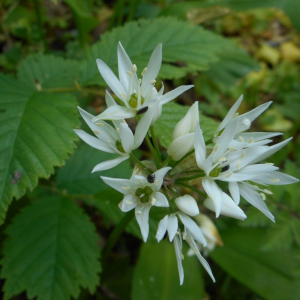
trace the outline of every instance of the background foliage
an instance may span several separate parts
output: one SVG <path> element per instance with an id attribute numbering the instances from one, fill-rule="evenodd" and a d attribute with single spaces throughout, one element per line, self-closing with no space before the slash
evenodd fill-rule
<path id="1" fill-rule="evenodd" d="M 92 167 L 109 156 L 78 142 L 72 129 L 81 127 L 76 105 L 80 105 L 95 115 L 104 109 L 105 84 L 96 67 L 95 58 L 102 58 L 116 73 L 117 69 L 116 45 L 120 40 L 140 72 L 145 67 L 152 51 L 158 43 L 163 43 L 163 64 L 159 75 L 167 91 L 180 84 L 194 84 L 195 88 L 164 108 L 162 117 L 154 127 L 162 146 L 168 146 L 173 127 L 195 100 L 199 101 L 201 121 L 205 136 L 209 136 L 240 94 L 244 94 L 243 112 L 269 100 L 275 101 L 253 129 L 284 132 L 285 137 L 294 136 L 293 141 L 271 159 L 287 173 L 299 178 L 300 152 L 299 127 L 300 93 L 300 25 L 299 20 L 300 4 L 298 0 L 270 0 L 266 1 L 226 0 L 179 1 L 175 0 L 149 1 L 145 0 L 81 1 L 3 0 L 0 4 L 0 218 L 0 245 L 1 249 L 0 286 L 3 299 L 115 299 L 240 299 L 295 300 L 300 298 L 300 217 L 299 184 L 272 188 L 273 195 L 268 198 L 268 205 L 276 217 L 277 223 L 273 224 L 257 210 L 243 203 L 248 218 L 243 222 L 220 217 L 216 222 L 225 246 L 216 248 L 208 258 L 218 283 L 213 284 L 194 258 L 186 256 L 184 263 L 186 278 L 184 285 L 180 287 L 173 246 L 165 241 L 153 244 L 156 226 L 161 217 L 154 207 L 150 215 L 150 243 L 142 244 L 138 225 L 132 221 L 108 257 L 102 260 L 100 254 L 112 229 L 124 217 L 117 205 L 121 199 L 121 195 L 105 186 L 97 173 L 91 174 Z M 113 170 L 103 172 L 106 176 L 129 177 L 133 167 L 127 160 Z M 148 148 L 144 144 L 136 156 L 148 158 Z M 201 207 L 201 212 L 210 213 Z"/>

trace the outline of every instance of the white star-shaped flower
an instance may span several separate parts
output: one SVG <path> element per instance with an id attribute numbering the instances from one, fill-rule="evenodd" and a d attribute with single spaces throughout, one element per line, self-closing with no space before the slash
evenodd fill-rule
<path id="1" fill-rule="evenodd" d="M 147 67 L 141 73 L 142 78 L 138 78 L 136 65 L 132 63 L 126 52 L 119 41 L 118 48 L 118 62 L 119 80 L 108 66 L 101 60 L 97 58 L 97 63 L 99 71 L 110 88 L 118 98 L 118 101 L 121 105 L 116 104 L 109 107 L 99 115 L 93 118 L 94 122 L 101 120 L 116 120 L 130 118 L 147 110 L 155 101 L 159 102 L 152 120 L 152 125 L 161 115 L 162 106 L 192 87 L 194 85 L 181 86 L 163 95 L 164 88 L 162 87 L 159 93 L 154 86 L 161 66 L 162 58 L 162 44 L 160 44 L 156 47 L 151 56 Z"/>
<path id="2" fill-rule="evenodd" d="M 164 194 L 159 191 L 163 183 L 163 179 L 166 174 L 171 168 L 169 167 L 165 167 L 151 174 L 151 180 L 150 180 L 143 176 L 137 175 L 133 175 L 130 180 L 126 179 L 111 178 L 107 177 L 101 176 L 102 180 L 107 184 L 124 195 L 122 202 L 118 205 L 123 212 L 127 212 L 135 208 L 135 215 L 138 223 L 140 227 L 143 239 L 146 243 L 149 232 L 149 212 L 152 206 L 163 207 L 169 207 L 169 203 L 167 199 Z"/>

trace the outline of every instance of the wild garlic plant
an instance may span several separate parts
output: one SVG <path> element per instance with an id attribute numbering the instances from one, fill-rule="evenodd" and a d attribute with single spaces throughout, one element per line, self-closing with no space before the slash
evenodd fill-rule
<path id="1" fill-rule="evenodd" d="M 119 79 L 101 59 L 97 60 L 99 71 L 113 93 L 113 97 L 107 90 L 105 98 L 107 107 L 99 116 L 94 116 L 79 108 L 79 112 L 95 136 L 90 135 L 82 130 L 75 130 L 76 134 L 89 145 L 101 151 L 116 154 L 116 159 L 101 162 L 93 168 L 93 172 L 106 170 L 113 168 L 125 160 L 130 159 L 136 164 L 131 178 L 113 178 L 101 176 L 102 181 L 125 196 L 119 205 L 122 212 L 127 213 L 134 209 L 134 214 L 140 228 L 144 242 L 147 242 L 149 231 L 149 212 L 152 207 L 168 208 L 168 212 L 160 221 L 157 228 L 156 238 L 159 243 L 167 234 L 168 240 L 174 244 L 181 285 L 184 280 L 182 242 L 186 242 L 197 257 L 212 279 L 215 280 L 209 265 L 201 253 L 207 254 L 218 244 L 222 243 L 217 230 L 212 220 L 200 212 L 199 208 L 201 204 L 215 213 L 216 218 L 223 216 L 244 220 L 247 216 L 239 205 L 241 196 L 275 223 L 274 217 L 267 206 L 268 185 L 284 185 L 298 182 L 296 178 L 279 172 L 278 167 L 266 160 L 289 142 L 291 138 L 276 144 L 271 145 L 273 137 L 282 135 L 278 132 L 248 132 L 253 121 L 268 108 L 271 102 L 266 103 L 240 116 L 237 111 L 242 101 L 242 95 L 237 101 L 220 124 L 212 137 L 205 141 L 203 136 L 197 101 L 192 105 L 186 114 L 174 128 L 170 145 L 165 149 L 160 145 L 153 126 L 163 112 L 163 105 L 174 99 L 187 90 L 193 87 L 192 85 L 178 87 L 174 90 L 164 94 L 164 87 L 157 91 L 155 85 L 162 61 L 162 44 L 158 45 L 152 54 L 147 67 L 140 72 L 139 67 L 132 63 L 120 42 L 118 48 L 118 63 Z M 154 160 L 139 160 L 132 151 L 139 148 L 145 140 Z M 136 128 L 131 128 L 126 121 L 134 117 L 137 121 Z M 220 182 L 226 182 L 228 189 L 221 189 Z M 167 158 L 162 161 L 162 153 L 167 153 Z M 193 192 L 197 197 L 187 194 L 187 190 Z"/>

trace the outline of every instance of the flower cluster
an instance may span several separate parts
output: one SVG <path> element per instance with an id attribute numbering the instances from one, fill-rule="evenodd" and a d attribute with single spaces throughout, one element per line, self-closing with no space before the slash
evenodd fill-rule
<path id="1" fill-rule="evenodd" d="M 159 222 L 156 234 L 157 242 L 161 241 L 167 233 L 169 241 L 174 244 L 181 285 L 184 281 L 182 243 L 186 241 L 214 282 L 212 271 L 200 251 L 206 254 L 218 244 L 222 244 L 218 231 L 210 219 L 199 211 L 200 196 L 197 200 L 186 192 L 185 187 L 202 196 L 203 206 L 215 213 L 216 217 L 222 215 L 242 220 L 247 217 L 239 205 L 241 196 L 274 222 L 274 217 L 265 203 L 266 195 L 272 194 L 266 187 L 270 185 L 282 185 L 298 182 L 297 178 L 278 172 L 278 168 L 271 163 L 261 163 L 266 159 L 286 145 L 291 139 L 270 146 L 273 137 L 282 133 L 254 132 L 246 132 L 257 117 L 267 109 L 271 102 L 266 103 L 240 116 L 237 111 L 242 101 L 242 97 L 235 103 L 210 139 L 204 140 L 198 108 L 198 102 L 194 103 L 183 118 L 174 128 L 172 141 L 166 151 L 169 157 L 163 162 L 161 158 L 161 149 L 158 144 L 153 126 L 162 113 L 162 106 L 192 87 L 191 85 L 179 87 L 165 94 L 163 86 L 158 92 L 155 85 L 162 61 L 162 44 L 158 45 L 151 55 L 148 65 L 141 73 L 142 78 L 138 78 L 137 67 L 130 59 L 120 42 L 118 48 L 118 63 L 119 79 L 102 60 L 97 60 L 99 71 L 113 93 L 114 97 L 107 91 L 105 97 L 107 108 L 99 116 L 94 116 L 79 108 L 80 114 L 95 135 L 94 137 L 81 130 L 75 130 L 76 134 L 89 145 L 97 149 L 118 155 L 115 159 L 102 162 L 95 166 L 93 171 L 101 171 L 113 168 L 125 160 L 130 158 L 135 162 L 136 166 L 130 179 L 112 178 L 100 176 L 107 185 L 125 195 L 119 206 L 123 213 L 135 209 L 135 216 L 141 230 L 143 239 L 146 243 L 149 233 L 149 212 L 152 206 L 168 208 L 169 212 Z M 145 138 L 156 162 L 140 161 L 131 152 L 140 147 Z M 135 117 L 137 124 L 134 132 L 124 120 Z M 219 186 L 220 181 L 228 183 L 228 192 Z"/>

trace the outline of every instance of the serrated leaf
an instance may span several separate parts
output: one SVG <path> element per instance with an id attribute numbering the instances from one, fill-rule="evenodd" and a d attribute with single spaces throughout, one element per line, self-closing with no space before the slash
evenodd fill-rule
<path id="1" fill-rule="evenodd" d="M 203 299 L 204 295 L 204 284 L 199 263 L 195 256 L 189 256 L 185 255 L 187 248 L 183 247 L 185 257 L 183 263 L 185 273 L 185 277 L 183 285 L 179 285 L 179 278 L 175 253 L 173 243 L 164 241 L 155 244 L 147 243 L 142 245 L 140 255 L 134 273 L 132 291 L 132 300 L 160 300 L 158 299 L 170 300 Z"/>
<path id="2" fill-rule="evenodd" d="M 63 87 L 70 87 L 74 86 L 74 81 L 78 77 L 80 65 L 78 61 L 72 60 L 68 60 L 61 58 L 48 55 L 47 56 L 40 53 L 36 54 L 30 55 L 20 63 L 17 70 L 18 72 L 18 79 L 22 82 L 26 83 L 30 87 L 36 89 L 36 81 L 38 81 L 42 88 L 45 89 Z"/>
<path id="3" fill-rule="evenodd" d="M 58 170 L 56 178 L 56 184 L 59 189 L 66 189 L 69 194 L 94 194 L 109 187 L 101 180 L 100 175 L 103 176 L 123 178 L 129 178 L 132 173 L 132 169 L 129 160 L 122 163 L 118 166 L 108 171 L 91 173 L 96 164 L 114 158 L 113 155 L 100 151 L 89 146 L 90 145 L 83 144 L 77 149 L 72 157 L 67 161 L 65 166 Z"/>
<path id="4" fill-rule="evenodd" d="M 209 69 L 210 65 L 219 59 L 217 53 L 220 53 L 220 49 L 236 49 L 237 47 L 231 42 L 217 35 L 198 26 L 194 26 L 184 21 L 180 21 L 174 18 L 161 18 L 153 20 L 143 20 L 128 23 L 123 27 L 116 28 L 108 32 L 101 36 L 101 41 L 95 44 L 91 49 L 89 53 L 89 57 L 82 67 L 81 74 L 81 82 L 83 85 L 92 84 L 100 84 L 106 86 L 98 71 L 95 61 L 99 57 L 117 74 L 117 45 L 120 40 L 126 50 L 133 63 L 137 65 L 139 74 L 146 67 L 151 54 L 155 47 L 161 42 L 163 46 L 163 61 L 161 70 L 159 74 L 159 78 L 170 79 L 184 77 L 188 72 L 192 72 Z"/>
<path id="5" fill-rule="evenodd" d="M 48 178 L 53 171 L 55 166 L 62 165 L 75 146 L 74 142 L 77 138 L 73 132 L 72 128 L 79 126 L 78 115 L 76 107 L 76 100 L 73 96 L 65 94 L 54 94 L 38 91 L 32 87 L 11 77 L 0 74 L 0 92 L 1 96 L 0 105 L 0 133 L 1 137 L 0 152 L 1 153 L 0 160 L 1 167 L 0 174 L 0 224 L 3 223 L 7 209 L 13 197 L 19 198 L 25 193 L 26 189 L 33 189 L 36 185 L 39 177 Z"/>
<path id="6" fill-rule="evenodd" d="M 177 103 L 173 103 L 173 102 L 163 106 L 163 112 L 160 118 L 155 125 L 155 131 L 159 139 L 161 144 L 166 148 L 168 147 L 171 142 L 172 133 L 176 124 L 183 118 L 187 111 L 188 111 L 189 107 L 176 104 Z M 208 117 L 204 116 L 200 114 L 200 124 L 202 131 L 203 129 L 204 138 L 207 139 L 211 138 L 215 132 L 218 125 L 218 123 L 212 119 Z"/>
<path id="7" fill-rule="evenodd" d="M 225 246 L 216 248 L 210 255 L 214 261 L 233 277 L 240 282 L 244 284 L 267 300 L 295 300 L 300 298 L 300 290 L 295 288 L 299 283 L 299 278 L 294 273 L 298 264 L 295 255 L 295 251 L 284 251 L 270 252 L 266 253 L 259 251 L 260 243 L 263 241 L 265 234 L 264 230 L 259 229 L 231 228 L 221 234 Z"/>
<path id="8" fill-rule="evenodd" d="M 80 208 L 72 200 L 56 196 L 41 198 L 25 209 L 15 218 L 7 230 L 8 237 L 3 248 L 3 257 L 1 261 L 2 268 L 1 277 L 6 280 L 4 286 L 5 300 L 26 290 L 28 299 L 36 298 L 40 300 L 69 300 L 71 296 L 75 298 L 79 295 L 80 287 L 89 289 L 92 293 L 100 280 L 98 273 L 102 270 L 99 261 L 100 252 L 97 243 L 98 238 L 94 226 Z"/>
<path id="9" fill-rule="evenodd" d="M 292 232 L 292 228 L 293 218 L 288 218 L 290 219 L 285 219 L 279 220 L 276 224 L 272 225 L 268 231 L 267 235 L 265 237 L 261 250 L 265 251 L 286 250 L 290 249 L 292 244 L 293 239 Z"/>

